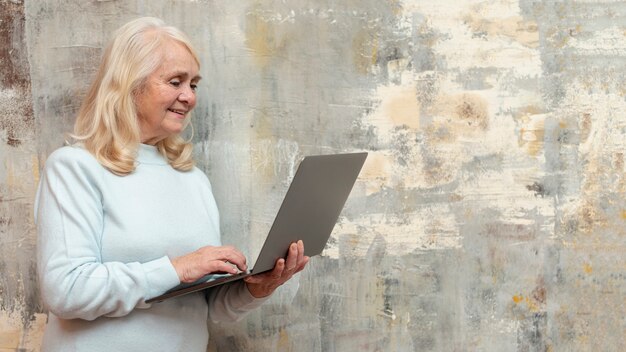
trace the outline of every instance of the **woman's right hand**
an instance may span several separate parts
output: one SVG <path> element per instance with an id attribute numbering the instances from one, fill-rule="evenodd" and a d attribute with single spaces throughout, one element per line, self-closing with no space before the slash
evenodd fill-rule
<path id="1" fill-rule="evenodd" d="M 223 273 L 234 274 L 247 269 L 246 260 L 245 256 L 233 246 L 205 246 L 191 253 L 170 260 L 171 261 L 182 283 L 191 283 L 209 274 L 216 273 L 214 274 Z"/>

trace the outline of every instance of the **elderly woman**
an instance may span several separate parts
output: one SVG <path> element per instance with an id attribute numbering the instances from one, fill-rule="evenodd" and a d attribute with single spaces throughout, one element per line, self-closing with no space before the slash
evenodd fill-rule
<path id="1" fill-rule="evenodd" d="M 180 31 L 155 18 L 142 18 L 127 23 L 116 32 L 106 51 L 96 76 L 78 114 L 73 137 L 77 142 L 53 152 L 46 162 L 36 200 L 36 220 L 38 227 L 38 271 L 43 301 L 50 312 L 43 344 L 43 351 L 205 351 L 208 339 L 207 318 L 217 321 L 235 321 L 264 302 L 275 289 L 305 267 L 308 260 L 301 241 L 291 245 L 287 258 L 278 260 L 273 271 L 230 284 L 150 305 L 144 302 L 179 284 L 192 282 L 210 273 L 235 273 L 246 268 L 245 256 L 233 246 L 221 246 L 218 213 L 208 178 L 193 164 L 191 144 L 179 136 L 189 122 L 189 115 L 196 103 L 196 89 L 199 79 L 199 60 L 188 38 Z"/>

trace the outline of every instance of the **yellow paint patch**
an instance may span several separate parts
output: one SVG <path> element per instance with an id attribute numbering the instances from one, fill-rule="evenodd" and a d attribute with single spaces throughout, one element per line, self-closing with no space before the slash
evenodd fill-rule
<path id="1" fill-rule="evenodd" d="M 527 47 L 536 48 L 539 46 L 539 35 L 537 23 L 534 21 L 527 21 L 518 16 L 489 20 L 484 18 L 480 18 L 477 14 L 469 14 L 464 17 L 465 22 L 472 32 L 493 37 L 506 37 L 516 41 Z"/>
<path id="2" fill-rule="evenodd" d="M 18 350 L 31 351 L 39 351 L 41 344 L 44 329 L 47 318 L 47 315 L 38 313 L 31 317 L 31 319 L 25 327 L 19 312 L 24 311 L 25 307 L 21 306 L 15 311 L 11 313 L 4 311 L 0 311 L 0 352 L 5 351 L 9 351 L 13 352 Z"/>
<path id="3" fill-rule="evenodd" d="M 22 332 L 16 319 L 11 319 L 6 316 L 1 316 L 0 323 L 0 349 L 6 348 L 9 349 L 17 349 L 19 346 Z"/>
<path id="4" fill-rule="evenodd" d="M 579 222 L 579 230 L 592 236 L 598 228 L 602 228 L 607 226 L 608 220 L 607 216 L 603 208 L 593 199 L 589 199 L 583 201 L 580 207 L 580 213 L 579 217 L 582 221 Z M 583 188 L 586 193 L 593 194 L 601 190 L 601 183 L 595 182 L 593 181 L 598 179 L 597 173 L 603 172 L 602 169 L 598 169 L 589 174 L 587 181 Z"/>
<path id="5" fill-rule="evenodd" d="M 585 334 L 580 334 L 582 335 L 577 336 L 578 343 L 581 345 L 588 345 L 589 343 L 589 335 Z"/>
<path id="6" fill-rule="evenodd" d="M 388 0 L 389 6 L 393 14 L 397 16 L 402 14 L 403 9 L 402 4 L 403 3 L 399 0 Z"/>
<path id="7" fill-rule="evenodd" d="M 544 112 L 540 107 L 533 105 L 527 105 L 520 109 L 520 113 L 521 112 L 523 116 L 528 115 L 536 115 L 540 114 Z"/>
<path id="8" fill-rule="evenodd" d="M 593 270 L 592 264 L 586 263 L 583 265 L 583 269 L 586 274 L 592 274 Z"/>
<path id="9" fill-rule="evenodd" d="M 487 128 L 488 122 L 487 102 L 477 94 L 462 94 L 456 98 L 458 99 L 454 104 L 454 111 L 458 120 L 470 127 L 474 126 L 484 130 Z"/>
<path id="10" fill-rule="evenodd" d="M 586 142 L 591 132 L 592 124 L 591 115 L 588 113 L 584 113 L 581 118 L 580 125 L 580 130 L 581 142 L 584 143 Z"/>
<path id="11" fill-rule="evenodd" d="M 511 298 L 515 304 L 520 304 L 524 303 L 529 310 L 534 312 L 539 311 L 540 306 L 543 302 L 538 301 L 537 299 L 529 296 L 525 296 L 520 294 L 519 295 L 515 295 Z"/>
<path id="12" fill-rule="evenodd" d="M 288 351 L 290 350 L 289 341 L 289 336 L 286 330 L 284 329 L 280 329 L 279 334 L 279 338 L 277 348 L 278 351 Z"/>
<path id="13" fill-rule="evenodd" d="M 363 29 L 356 33 L 352 43 L 353 63 L 358 73 L 366 74 L 370 72 L 372 67 L 376 64 L 378 51 L 378 39 L 376 31 Z"/>
<path id="14" fill-rule="evenodd" d="M 454 95 L 443 95 L 437 98 L 430 111 L 433 116 L 433 122 L 426 130 L 430 140 L 434 142 L 446 143 L 455 142 L 458 136 L 473 137 L 482 136 L 487 129 L 489 124 L 488 106 L 486 100 L 477 94 L 471 93 L 463 93 Z"/>
<path id="15" fill-rule="evenodd" d="M 399 133 L 410 133 L 409 129 L 414 130 L 420 128 L 420 113 L 421 107 L 418 100 L 415 80 L 401 83 L 379 86 L 376 91 L 376 98 L 379 102 L 374 112 L 365 117 L 363 121 L 366 125 L 374 127 L 376 131 L 376 135 L 379 141 L 383 143 L 391 143 L 397 138 Z"/>
<path id="16" fill-rule="evenodd" d="M 483 97 L 473 93 L 462 93 L 457 95 L 440 96 L 433 107 L 433 113 L 446 117 L 453 127 L 465 131 L 478 128 L 483 130 L 487 128 L 488 124 L 488 114 L 487 103 Z"/>
<path id="17" fill-rule="evenodd" d="M 37 156 L 38 155 L 32 155 L 31 158 L 31 163 L 33 178 L 35 186 L 36 185 L 39 183 L 40 174 L 39 169 L 39 160 Z"/>
<path id="18" fill-rule="evenodd" d="M 263 19 L 253 12 L 252 12 L 247 15 L 246 20 L 245 35 L 246 37 L 245 44 L 250 50 L 254 56 L 256 63 L 261 67 L 266 67 L 272 58 L 278 56 L 279 53 L 284 50 L 286 40 L 279 40 L 274 26 Z"/>
<path id="19" fill-rule="evenodd" d="M 392 172 L 392 157 L 382 153 L 383 152 L 370 152 L 361 172 L 359 178 L 366 183 L 366 194 L 369 195 L 379 192 L 385 187 L 391 187 L 389 178 Z"/>
<path id="20" fill-rule="evenodd" d="M 406 126 L 415 129 L 419 128 L 420 107 L 417 98 L 416 90 L 414 85 L 410 85 L 406 86 L 395 86 L 381 87 L 380 91 L 383 97 L 385 97 L 381 103 L 380 112 L 383 116 L 388 118 L 395 126 Z"/>
<path id="21" fill-rule="evenodd" d="M 43 339 L 43 333 L 44 333 L 47 320 L 47 314 L 37 313 L 31 321 L 28 328 L 26 329 L 26 333 L 22 341 L 22 345 L 21 347 L 28 351 L 34 351 L 39 350 Z"/>
<path id="22" fill-rule="evenodd" d="M 0 331 L 0 348 L 2 348 L 13 349 L 18 348 L 21 334 L 20 331 L 16 330 L 9 330 L 7 331 Z"/>
<path id="23" fill-rule="evenodd" d="M 621 218 L 625 220 L 626 220 L 626 209 L 625 209 L 623 210 L 622 210 L 621 214 Z"/>
<path id="24" fill-rule="evenodd" d="M 263 106 L 258 106 L 254 112 L 253 123 L 253 135 L 255 139 L 260 140 L 268 139 L 273 140 L 275 139 L 274 122 L 272 118 L 273 117 L 273 113 L 271 109 Z"/>
<path id="25" fill-rule="evenodd" d="M 528 154 L 532 156 L 537 156 L 542 151 L 544 146 L 545 124 L 546 114 L 542 114 L 540 115 L 527 115 L 522 118 L 522 122 L 523 126 L 520 130 L 518 144 L 525 149 Z"/>
<path id="26" fill-rule="evenodd" d="M 524 297 L 524 302 L 527 306 L 528 309 L 533 312 L 536 312 L 540 309 L 539 308 L 538 302 L 533 299 L 530 298 L 532 297 Z"/>

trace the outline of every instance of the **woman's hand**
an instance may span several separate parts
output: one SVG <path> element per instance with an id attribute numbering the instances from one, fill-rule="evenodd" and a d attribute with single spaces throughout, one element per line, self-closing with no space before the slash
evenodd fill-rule
<path id="1" fill-rule="evenodd" d="M 296 273 L 304 269 L 309 260 L 309 256 L 304 256 L 304 246 L 301 240 L 290 245 L 288 255 L 286 260 L 282 258 L 277 260 L 274 270 L 260 274 L 247 277 L 244 279 L 251 294 L 257 298 L 265 297 L 273 293 L 275 289 L 283 284 L 291 278 Z"/>
<path id="2" fill-rule="evenodd" d="M 205 246 L 193 252 L 183 256 L 172 259 L 171 261 L 182 283 L 191 283 L 211 273 L 223 273 L 234 274 L 247 269 L 246 260 L 245 256 L 233 246 L 221 246 L 217 247 L 211 246 Z"/>

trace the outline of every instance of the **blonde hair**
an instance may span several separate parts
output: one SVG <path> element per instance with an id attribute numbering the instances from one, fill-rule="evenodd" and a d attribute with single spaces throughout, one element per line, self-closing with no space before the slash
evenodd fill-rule
<path id="1" fill-rule="evenodd" d="M 77 142 L 81 143 L 101 164 L 112 172 L 119 175 L 128 175 L 134 171 L 137 150 L 140 143 L 140 129 L 134 97 L 143 87 L 149 75 L 159 68 L 162 61 L 162 47 L 170 39 L 185 46 L 200 66 L 198 57 L 187 36 L 175 27 L 167 26 L 160 18 L 142 17 L 129 22 L 116 31 L 105 52 L 94 80 L 80 108 L 71 137 Z M 194 167 L 192 156 L 192 144 L 177 134 L 168 137 L 156 143 L 157 148 L 173 168 L 186 172 Z"/>

